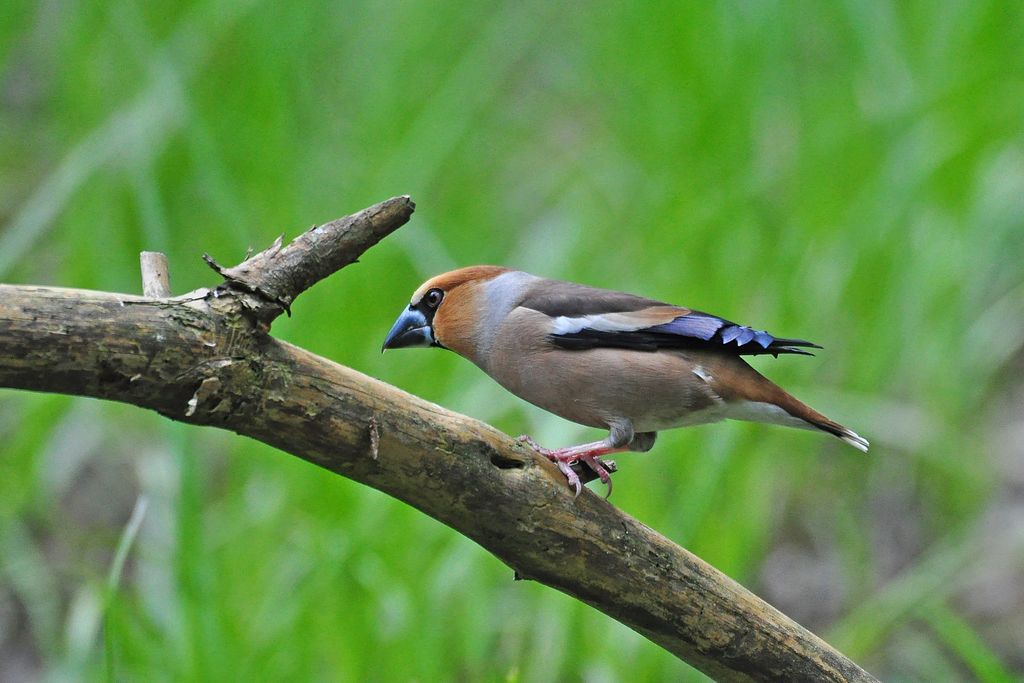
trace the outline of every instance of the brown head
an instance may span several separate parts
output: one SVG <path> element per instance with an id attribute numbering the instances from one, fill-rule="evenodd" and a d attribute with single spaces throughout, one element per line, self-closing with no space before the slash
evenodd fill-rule
<path id="1" fill-rule="evenodd" d="M 414 293 L 408 307 L 399 317 L 386 337 L 382 349 L 422 346 L 436 346 L 449 349 L 471 359 L 476 345 L 477 324 L 481 319 L 484 308 L 484 285 L 494 278 L 511 270 L 505 267 L 484 265 L 465 267 L 436 276 L 423 283 Z"/>

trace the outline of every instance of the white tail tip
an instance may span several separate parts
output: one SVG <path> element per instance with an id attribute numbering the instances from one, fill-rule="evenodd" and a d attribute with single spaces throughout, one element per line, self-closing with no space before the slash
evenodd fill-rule
<path id="1" fill-rule="evenodd" d="M 845 430 L 845 432 L 838 437 L 843 441 L 863 452 L 868 453 L 869 444 L 868 440 L 849 430 Z"/>

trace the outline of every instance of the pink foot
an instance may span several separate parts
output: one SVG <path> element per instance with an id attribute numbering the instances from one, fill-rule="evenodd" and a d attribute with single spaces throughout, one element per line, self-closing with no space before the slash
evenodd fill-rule
<path id="1" fill-rule="evenodd" d="M 612 489 L 610 474 L 618 470 L 614 461 L 602 461 L 597 456 L 626 450 L 610 448 L 601 443 L 590 444 L 553 450 L 541 446 L 533 439 L 527 435 L 518 436 L 516 441 L 526 444 L 555 464 L 566 478 L 570 488 L 574 490 L 574 497 L 578 497 L 582 490 L 583 484 L 598 477 L 607 487 L 606 499 L 610 496 Z"/>

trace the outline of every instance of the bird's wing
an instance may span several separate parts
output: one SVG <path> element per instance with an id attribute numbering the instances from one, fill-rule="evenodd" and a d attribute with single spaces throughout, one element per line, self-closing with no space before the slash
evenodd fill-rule
<path id="1" fill-rule="evenodd" d="M 822 347 L 804 340 L 775 337 L 767 332 L 740 325 L 714 315 L 624 293 L 544 279 L 532 287 L 519 306 L 543 313 L 551 318 L 550 342 L 562 348 L 576 350 L 605 347 L 652 351 L 667 349 L 718 349 L 742 355 L 779 354 L 814 355 L 804 349 Z"/>

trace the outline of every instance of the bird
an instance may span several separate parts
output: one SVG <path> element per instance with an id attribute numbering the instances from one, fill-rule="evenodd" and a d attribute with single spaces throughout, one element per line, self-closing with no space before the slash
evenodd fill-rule
<path id="1" fill-rule="evenodd" d="M 599 441 L 547 450 L 526 435 L 518 439 L 557 465 L 577 497 L 581 492 L 580 462 L 595 473 L 611 494 L 610 463 L 599 458 L 624 451 L 649 452 L 659 431 L 731 419 L 773 424 L 825 432 L 866 453 L 870 442 L 808 406 L 753 369 L 742 356 L 811 355 L 822 346 L 801 339 L 783 338 L 708 313 L 626 293 L 546 278 L 502 266 L 482 265 L 460 268 L 428 279 L 415 292 L 385 338 L 381 351 L 409 347 L 441 347 L 468 359 L 511 393 L 532 404 L 574 423 L 608 430 L 608 436 Z"/>

